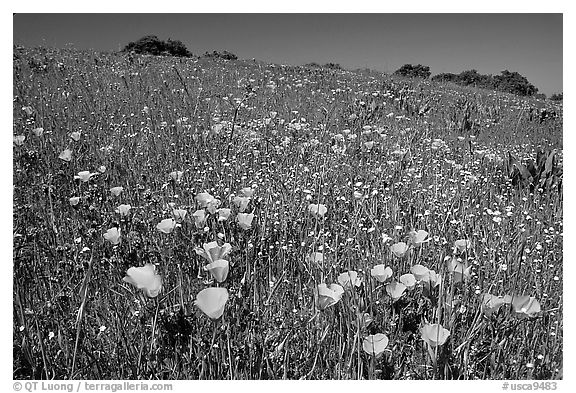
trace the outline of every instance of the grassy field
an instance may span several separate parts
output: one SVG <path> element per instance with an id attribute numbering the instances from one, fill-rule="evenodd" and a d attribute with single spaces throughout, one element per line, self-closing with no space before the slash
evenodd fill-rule
<path id="1" fill-rule="evenodd" d="M 13 377 L 21 379 L 561 379 L 563 347 L 562 252 L 563 214 L 562 181 L 562 106 L 499 93 L 392 77 L 369 71 L 350 72 L 239 61 L 138 57 L 80 51 L 14 48 L 13 247 Z M 533 108 L 554 110 L 557 116 L 540 121 Z"/>

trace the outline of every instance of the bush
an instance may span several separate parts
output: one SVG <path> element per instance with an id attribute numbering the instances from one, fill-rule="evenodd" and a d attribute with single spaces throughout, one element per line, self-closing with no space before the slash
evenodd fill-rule
<path id="1" fill-rule="evenodd" d="M 457 74 L 450 73 L 442 73 L 431 77 L 432 81 L 447 82 L 452 82 L 457 83 L 459 79 Z"/>
<path id="2" fill-rule="evenodd" d="M 236 55 L 230 52 L 225 50 L 221 52 L 219 52 L 214 50 L 213 52 L 205 52 L 204 57 L 213 58 L 219 58 L 227 60 L 237 60 L 238 58 Z"/>
<path id="3" fill-rule="evenodd" d="M 158 56 L 159 55 L 168 55 L 182 57 L 191 57 L 192 53 L 188 51 L 185 45 L 181 41 L 168 39 L 168 41 L 163 41 L 154 35 L 148 35 L 126 45 L 123 50 L 125 52 L 134 52 L 140 54 L 146 54 Z"/>
<path id="4" fill-rule="evenodd" d="M 404 77 L 415 78 L 420 78 L 425 79 L 429 78 L 431 74 L 429 66 L 423 66 L 419 64 L 415 66 L 410 64 L 405 64 L 399 69 L 394 72 L 394 75 L 399 75 Z"/>
<path id="5" fill-rule="evenodd" d="M 555 93 L 550 96 L 550 100 L 555 101 L 563 101 L 563 93 Z"/>

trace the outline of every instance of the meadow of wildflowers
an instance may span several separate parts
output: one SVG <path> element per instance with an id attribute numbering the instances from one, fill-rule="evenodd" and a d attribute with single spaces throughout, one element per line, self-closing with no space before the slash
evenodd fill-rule
<path id="1" fill-rule="evenodd" d="M 563 348 L 562 246 L 563 224 L 562 171 L 562 106 L 553 105 L 559 116 L 542 122 L 529 116 L 530 108 L 552 106 L 549 102 L 423 81 L 396 79 L 382 74 L 267 64 L 254 61 L 135 56 L 82 51 L 14 48 L 13 153 L 13 376 L 18 379 L 549 379 L 561 376 Z"/>

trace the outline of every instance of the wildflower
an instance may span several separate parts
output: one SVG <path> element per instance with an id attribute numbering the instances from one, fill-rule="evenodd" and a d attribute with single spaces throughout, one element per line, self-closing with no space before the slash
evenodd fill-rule
<path id="1" fill-rule="evenodd" d="M 368 141 L 363 144 L 365 150 L 370 151 L 374 146 L 374 141 Z"/>
<path id="2" fill-rule="evenodd" d="M 408 273 L 399 277 L 400 282 L 405 285 L 407 289 L 413 289 L 416 283 L 416 279 L 414 275 L 410 273 Z"/>
<path id="3" fill-rule="evenodd" d="M 22 110 L 28 115 L 26 116 L 31 116 L 33 113 L 33 108 L 30 106 L 24 106 L 23 108 L 22 106 Z"/>
<path id="4" fill-rule="evenodd" d="M 244 212 L 245 211 L 250 200 L 250 198 L 248 197 L 243 197 L 237 196 L 233 198 L 232 202 L 238 207 L 240 212 Z"/>
<path id="5" fill-rule="evenodd" d="M 72 155 L 72 151 L 68 149 L 63 150 L 59 156 L 60 159 L 68 162 L 71 161 Z"/>
<path id="6" fill-rule="evenodd" d="M 362 280 L 358 277 L 358 275 L 356 271 L 349 271 L 343 273 L 338 276 L 338 281 L 340 285 L 344 288 L 353 288 L 354 286 L 358 287 L 362 284 Z"/>
<path id="7" fill-rule="evenodd" d="M 229 261 L 223 259 L 219 259 L 205 266 L 204 269 L 210 272 L 213 278 L 220 283 L 226 280 L 229 270 Z"/>
<path id="8" fill-rule="evenodd" d="M 173 211 L 172 212 L 175 219 L 180 222 L 184 220 L 187 214 L 187 211 L 183 209 L 173 209 Z"/>
<path id="9" fill-rule="evenodd" d="M 214 320 L 220 318 L 223 314 L 225 306 L 229 298 L 228 290 L 225 288 L 217 287 L 211 287 L 203 290 L 198 293 L 194 304 L 205 314 L 210 318 Z"/>
<path id="10" fill-rule="evenodd" d="M 70 133 L 70 138 L 77 142 L 78 141 L 80 140 L 81 134 L 81 133 L 77 131 Z"/>
<path id="11" fill-rule="evenodd" d="M 202 248 L 196 246 L 195 250 L 196 254 L 201 256 L 206 259 L 209 263 L 213 263 L 224 258 L 232 250 L 232 246 L 228 243 L 225 243 L 220 247 L 217 242 L 213 241 L 214 242 L 204 243 Z"/>
<path id="12" fill-rule="evenodd" d="M 421 245 L 421 244 L 430 241 L 427 238 L 429 234 L 425 231 L 423 230 L 420 230 L 416 231 L 412 231 L 409 233 L 410 243 L 416 246 Z"/>
<path id="13" fill-rule="evenodd" d="M 377 281 L 382 283 L 389 279 L 392 275 L 393 273 L 391 268 L 387 267 L 383 264 L 378 264 L 380 265 L 375 265 L 371 270 L 371 276 L 374 277 Z"/>
<path id="14" fill-rule="evenodd" d="M 92 177 L 93 176 L 97 174 L 95 173 L 91 173 L 88 171 L 80 171 L 82 172 L 78 172 L 78 174 L 73 178 L 76 179 L 80 180 L 83 182 L 88 182 Z"/>
<path id="15" fill-rule="evenodd" d="M 114 187 L 110 188 L 110 192 L 111 192 L 113 196 L 119 196 L 122 192 L 125 189 L 121 186 L 116 186 L 118 187 Z"/>
<path id="16" fill-rule="evenodd" d="M 327 210 L 326 206 L 323 204 L 310 204 L 308 207 L 309 212 L 312 214 L 322 217 L 326 214 Z"/>
<path id="17" fill-rule="evenodd" d="M 18 146 L 22 146 L 26 138 L 25 135 L 17 135 L 13 137 L 13 142 Z"/>
<path id="18" fill-rule="evenodd" d="M 156 274 L 156 269 L 155 265 L 149 263 L 142 267 L 132 267 L 127 270 L 126 277 L 122 280 L 133 285 L 142 290 L 148 297 L 153 298 L 158 295 L 162 287 L 162 280 L 161 276 Z"/>
<path id="19" fill-rule="evenodd" d="M 363 349 L 367 354 L 373 355 L 377 358 L 381 356 L 388 345 L 389 341 L 388 337 L 385 334 L 379 333 L 377 334 L 368 336 L 364 338 L 363 343 Z"/>
<path id="20" fill-rule="evenodd" d="M 399 282 L 390 282 L 386 287 L 386 291 L 391 298 L 392 298 L 394 302 L 398 300 L 404 293 L 406 289 L 405 285 Z"/>
<path id="21" fill-rule="evenodd" d="M 203 210 L 196 210 L 192 215 L 195 224 L 198 229 L 199 229 L 203 228 L 206 220 L 206 212 Z"/>
<path id="22" fill-rule="evenodd" d="M 439 324 L 430 324 L 428 323 L 422 327 L 420 331 L 422 339 L 431 347 L 435 347 L 443 345 L 446 341 L 450 335 L 450 331 L 444 328 Z"/>
<path id="23" fill-rule="evenodd" d="M 122 204 L 118 206 L 115 211 L 122 216 L 127 216 L 131 208 L 132 207 L 128 204 Z"/>
<path id="24" fill-rule="evenodd" d="M 102 165 L 98 168 L 98 171 L 101 173 L 105 173 L 107 169 L 106 166 Z"/>
<path id="25" fill-rule="evenodd" d="M 540 303 L 534 297 L 526 296 L 512 296 L 511 300 L 511 304 L 516 317 L 520 319 L 529 317 L 533 317 L 541 311 Z"/>
<path id="26" fill-rule="evenodd" d="M 252 213 L 248 214 L 244 213 L 238 213 L 237 218 L 239 224 L 242 229 L 247 230 L 251 228 L 253 219 L 254 219 L 254 214 Z"/>
<path id="27" fill-rule="evenodd" d="M 396 256 L 401 258 L 405 256 L 409 249 L 409 247 L 406 243 L 402 242 L 400 242 L 393 244 L 390 248 L 391 252 Z"/>
<path id="28" fill-rule="evenodd" d="M 231 209 L 225 208 L 221 208 L 217 210 L 218 214 L 218 220 L 219 222 L 224 221 L 226 221 L 229 217 L 231 213 Z"/>
<path id="29" fill-rule="evenodd" d="M 103 238 L 108 241 L 113 245 L 118 245 L 121 241 L 121 234 L 119 229 L 115 227 L 112 228 L 107 230 L 107 232 L 103 234 Z"/>
<path id="30" fill-rule="evenodd" d="M 183 176 L 184 171 L 174 171 L 169 174 L 169 175 L 172 180 L 178 183 L 180 182 Z"/>
<path id="31" fill-rule="evenodd" d="M 471 247 L 471 241 L 466 239 L 459 239 L 454 242 L 454 246 L 455 250 L 459 253 L 461 253 L 465 251 Z"/>
<path id="32" fill-rule="evenodd" d="M 69 197 L 69 202 L 71 206 L 75 206 L 78 205 L 79 202 L 81 198 L 79 197 L 71 197 L 70 199 Z"/>
<path id="33" fill-rule="evenodd" d="M 200 193 L 195 196 L 195 199 L 198 204 L 200 208 L 206 208 L 209 204 L 214 202 L 216 200 L 213 196 L 208 193 L 204 192 Z"/>
<path id="34" fill-rule="evenodd" d="M 172 233 L 176 225 L 176 221 L 172 218 L 168 218 L 163 220 L 155 226 L 159 231 L 167 234 Z"/>
<path id="35" fill-rule="evenodd" d="M 318 307 L 323 310 L 337 303 L 341 298 L 344 292 L 344 288 L 337 284 L 331 284 L 329 288 L 325 283 L 320 283 L 317 288 L 318 302 Z"/>
<path id="36" fill-rule="evenodd" d="M 35 127 L 32 131 L 37 137 L 41 137 L 43 135 L 44 131 L 44 129 L 40 127 L 36 128 Z"/>

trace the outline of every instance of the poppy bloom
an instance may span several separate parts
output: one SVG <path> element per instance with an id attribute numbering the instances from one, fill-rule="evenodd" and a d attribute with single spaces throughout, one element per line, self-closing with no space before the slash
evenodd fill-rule
<path id="1" fill-rule="evenodd" d="M 207 211 L 211 214 L 215 214 L 216 213 L 219 206 L 220 206 L 221 202 L 219 199 L 213 199 L 212 201 L 208 203 L 206 207 Z"/>
<path id="2" fill-rule="evenodd" d="M 358 287 L 362 284 L 362 280 L 358 277 L 358 273 L 355 271 L 350 270 L 352 271 L 345 272 L 339 275 L 337 280 L 342 287 L 347 289 L 352 288 L 355 286 Z"/>
<path id="3" fill-rule="evenodd" d="M 183 176 L 184 171 L 174 171 L 169 174 L 169 175 L 172 180 L 176 182 L 180 182 Z"/>
<path id="4" fill-rule="evenodd" d="M 209 204 L 214 202 L 216 200 L 213 196 L 208 193 L 204 192 L 200 193 L 195 196 L 195 199 L 198 204 L 200 208 L 206 208 Z"/>
<path id="5" fill-rule="evenodd" d="M 229 261 L 223 259 L 219 259 L 205 266 L 204 269 L 210 272 L 213 278 L 220 283 L 226 280 L 229 270 Z"/>
<path id="6" fill-rule="evenodd" d="M 381 356 L 388 345 L 389 341 L 388 337 L 385 334 L 379 333 L 377 334 L 371 335 L 364 338 L 363 343 L 363 349 L 367 354 L 373 355 L 377 358 Z"/>
<path id="7" fill-rule="evenodd" d="M 17 135 L 13 137 L 13 141 L 15 145 L 20 146 L 22 146 L 26 138 L 25 135 Z"/>
<path id="8" fill-rule="evenodd" d="M 187 211 L 183 209 L 173 209 L 173 215 L 177 221 L 183 221 L 185 218 L 187 214 Z"/>
<path id="9" fill-rule="evenodd" d="M 121 241 L 121 234 L 119 229 L 115 227 L 112 228 L 107 230 L 107 232 L 103 234 L 103 238 L 108 241 L 113 245 L 118 245 Z"/>
<path id="10" fill-rule="evenodd" d="M 213 241 L 214 242 L 204 243 L 202 248 L 196 246 L 195 250 L 196 254 L 201 256 L 206 259 L 209 263 L 213 263 L 221 259 L 224 259 L 225 256 L 229 254 L 232 249 L 232 247 L 229 243 L 225 243 L 220 247 L 217 242 Z"/>
<path id="11" fill-rule="evenodd" d="M 318 304 L 319 309 L 323 310 L 337 303 L 341 298 L 344 292 L 344 288 L 337 284 L 331 284 L 329 288 L 325 283 L 322 283 L 317 286 Z"/>
<path id="12" fill-rule="evenodd" d="M 128 204 L 122 204 L 118 206 L 115 211 L 122 216 L 127 216 L 131 208 L 132 207 Z"/>
<path id="13" fill-rule="evenodd" d="M 511 303 L 512 299 L 508 294 L 502 297 L 489 294 L 490 293 L 485 293 L 482 297 L 481 303 L 481 307 L 482 311 L 486 316 L 490 317 L 493 313 L 497 312 L 502 305 Z"/>
<path id="14" fill-rule="evenodd" d="M 68 149 L 63 150 L 59 156 L 60 159 L 68 162 L 71 161 L 72 157 L 72 151 Z"/>
<path id="15" fill-rule="evenodd" d="M 409 234 L 410 241 L 413 245 L 417 246 L 429 241 L 427 238 L 429 234 L 425 231 L 423 230 L 419 230 L 417 231 L 411 231 Z"/>
<path id="16" fill-rule="evenodd" d="M 251 228 L 253 219 L 254 219 L 254 214 L 252 213 L 248 214 L 244 213 L 238 213 L 237 218 L 239 224 L 242 229 L 247 230 Z"/>
<path id="17" fill-rule="evenodd" d="M 402 242 L 398 242 L 389 247 L 391 248 L 390 249 L 393 254 L 398 257 L 404 257 L 407 253 L 409 249 L 409 247 L 406 243 Z"/>
<path id="18" fill-rule="evenodd" d="M 392 275 L 393 273 L 391 268 L 387 267 L 383 264 L 378 264 L 380 265 L 375 265 L 371 270 L 371 276 L 374 277 L 377 281 L 382 283 L 389 279 Z"/>
<path id="19" fill-rule="evenodd" d="M 312 253 L 306 256 L 306 258 L 305 258 L 308 263 L 314 264 L 318 266 L 321 265 L 324 259 L 323 253 L 315 252 Z"/>
<path id="20" fill-rule="evenodd" d="M 229 217 L 231 213 L 231 209 L 225 208 L 221 208 L 219 209 L 218 210 L 218 220 L 219 222 L 226 221 Z"/>
<path id="21" fill-rule="evenodd" d="M 95 173 L 91 173 L 88 171 L 80 171 L 82 172 L 78 172 L 78 174 L 73 178 L 79 180 L 80 180 L 83 182 L 88 182 L 92 177 L 93 176 L 97 174 Z"/>
<path id="22" fill-rule="evenodd" d="M 400 282 L 405 285 L 407 289 L 413 289 L 416 283 L 416 279 L 414 275 L 410 273 L 408 273 L 399 277 Z"/>
<path id="23" fill-rule="evenodd" d="M 22 110 L 28 115 L 26 116 L 31 116 L 33 113 L 33 108 L 30 106 L 24 106 L 23 108 L 22 106 Z"/>
<path id="24" fill-rule="evenodd" d="M 255 191 L 250 187 L 245 187 L 240 190 L 240 194 L 245 197 L 250 198 L 252 197 Z"/>
<path id="25" fill-rule="evenodd" d="M 74 140 L 75 141 L 79 141 L 81 136 L 81 133 L 77 131 L 70 133 L 70 138 Z"/>
<path id="26" fill-rule="evenodd" d="M 161 276 L 156 274 L 156 269 L 155 265 L 149 263 L 142 267 L 132 267 L 127 270 L 126 277 L 122 280 L 133 285 L 142 290 L 148 297 L 153 298 L 158 295 L 162 287 L 162 281 Z"/>
<path id="27" fill-rule="evenodd" d="M 220 318 L 223 314 L 225 306 L 229 298 L 228 290 L 226 288 L 216 287 L 211 287 L 205 289 L 198 293 L 194 304 L 205 314 L 210 318 L 214 320 Z"/>
<path id="28" fill-rule="evenodd" d="M 41 127 L 37 128 L 36 128 L 31 131 L 38 137 L 41 137 L 43 135 L 44 131 L 45 130 Z"/>
<path id="29" fill-rule="evenodd" d="M 310 204 L 308 207 L 309 212 L 314 215 L 318 215 L 318 216 L 322 217 L 326 214 L 327 210 L 326 206 L 323 204 Z"/>
<path id="30" fill-rule="evenodd" d="M 447 264 L 447 271 L 453 275 L 454 283 L 458 283 L 468 279 L 470 276 L 471 266 L 469 266 L 459 258 L 452 257 L 448 259 Z"/>
<path id="31" fill-rule="evenodd" d="M 195 224 L 198 229 L 199 229 L 203 228 L 206 220 L 206 214 L 205 210 L 196 210 L 192 215 Z"/>
<path id="32" fill-rule="evenodd" d="M 450 335 L 450 331 L 444 328 L 439 324 L 426 324 L 420 329 L 422 339 L 431 347 L 435 347 L 443 345 L 446 341 Z"/>
<path id="33" fill-rule="evenodd" d="M 429 277 L 429 269 L 422 265 L 418 264 L 412 266 L 410 270 L 411 272 L 414 276 L 417 281 L 420 281 L 424 279 Z"/>
<path id="34" fill-rule="evenodd" d="M 534 297 L 526 296 L 512 296 L 511 301 L 512 308 L 515 314 L 515 316 L 521 319 L 529 317 L 533 317 L 541 311 L 540 303 Z"/>
<path id="35" fill-rule="evenodd" d="M 170 218 L 162 220 L 160 223 L 158 223 L 156 227 L 159 231 L 167 234 L 172 233 L 176 225 L 176 221 L 171 218 Z"/>
<path id="36" fill-rule="evenodd" d="M 461 253 L 465 251 L 471 247 L 471 241 L 466 239 L 459 239 L 454 242 L 454 246 L 455 250 L 459 253 Z"/>
<path id="37" fill-rule="evenodd" d="M 391 298 L 392 298 L 394 302 L 398 300 L 404 293 L 406 289 L 405 285 L 399 282 L 390 282 L 386 287 L 386 291 Z"/>
<path id="38" fill-rule="evenodd" d="M 248 197 L 243 197 L 237 196 L 232 199 L 232 202 L 238 207 L 240 212 L 244 212 L 245 211 L 250 200 L 250 198 Z"/>
<path id="39" fill-rule="evenodd" d="M 110 192 L 111 192 L 113 196 L 119 196 L 122 192 L 125 189 L 121 186 L 116 186 L 118 187 L 114 187 L 110 188 Z"/>
<path id="40" fill-rule="evenodd" d="M 75 206 L 78 205 L 79 202 L 81 198 L 79 197 L 71 197 L 70 199 L 69 197 L 69 202 L 71 206 Z"/>

